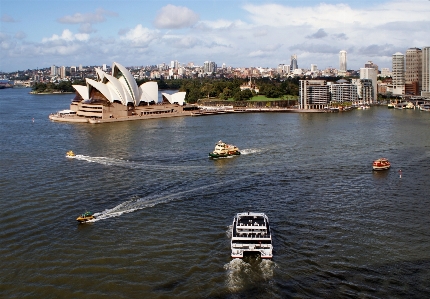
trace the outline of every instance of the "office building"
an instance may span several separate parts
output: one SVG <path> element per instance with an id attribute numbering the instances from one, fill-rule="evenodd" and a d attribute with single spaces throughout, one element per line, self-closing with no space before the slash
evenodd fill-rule
<path id="1" fill-rule="evenodd" d="M 294 70 L 298 69 L 297 55 L 295 54 L 294 54 L 291 56 L 290 71 L 294 71 Z"/>
<path id="2" fill-rule="evenodd" d="M 430 98 L 430 47 L 424 47 L 422 50 L 422 88 L 421 95 Z"/>
<path id="3" fill-rule="evenodd" d="M 342 76 L 344 76 L 346 75 L 347 67 L 347 52 L 345 50 L 341 50 L 339 53 L 339 70 L 338 74 Z"/>
<path id="4" fill-rule="evenodd" d="M 205 73 L 212 73 L 216 72 L 216 66 L 215 62 L 207 61 L 204 62 L 203 71 Z"/>
<path id="5" fill-rule="evenodd" d="M 50 72 L 51 76 L 56 76 L 57 74 L 57 67 L 54 65 L 52 65 L 51 68 L 51 74 Z"/>
<path id="6" fill-rule="evenodd" d="M 419 95 L 422 85 L 422 50 L 418 48 L 411 48 L 406 51 L 405 62 L 405 93 L 413 95 Z"/>

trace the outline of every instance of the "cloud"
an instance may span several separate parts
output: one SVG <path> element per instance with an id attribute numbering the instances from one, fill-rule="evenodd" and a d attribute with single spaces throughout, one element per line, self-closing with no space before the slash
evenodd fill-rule
<path id="1" fill-rule="evenodd" d="M 318 31 L 311 35 L 306 36 L 306 38 L 311 39 L 318 39 L 326 37 L 328 35 L 324 30 L 323 28 L 320 28 Z"/>
<path id="2" fill-rule="evenodd" d="M 43 38 L 42 41 L 43 43 L 55 41 L 64 41 L 68 42 L 75 41 L 85 41 L 89 39 L 89 35 L 84 33 L 81 33 L 73 34 L 70 30 L 66 29 L 62 32 L 61 36 L 55 34 L 54 33 L 52 37 L 48 38 Z"/>
<path id="3" fill-rule="evenodd" d="M 185 36 L 187 37 L 184 37 L 169 39 L 168 43 L 168 47 L 169 46 L 177 48 L 189 49 L 193 48 L 198 45 L 202 43 L 201 42 L 198 38 L 190 36 Z"/>
<path id="4" fill-rule="evenodd" d="M 379 45 L 373 44 L 368 46 L 359 48 L 358 51 L 360 54 L 370 56 L 391 56 L 396 52 L 400 50 L 393 45 L 391 44 L 387 44 Z"/>
<path id="5" fill-rule="evenodd" d="M 15 33 L 14 37 L 17 39 L 23 39 L 27 37 L 26 33 L 22 32 L 23 31 L 19 31 Z"/>
<path id="6" fill-rule="evenodd" d="M 149 44 L 154 40 L 158 39 L 159 37 L 159 32 L 157 31 L 151 30 L 142 26 L 141 23 L 134 28 L 127 31 L 124 35 L 124 36 L 119 37 L 123 40 L 131 42 L 132 45 L 136 47 L 148 47 Z"/>
<path id="7" fill-rule="evenodd" d="M 11 22 L 9 23 L 17 22 L 14 18 L 6 14 L 3 14 L 0 19 L 1 22 Z"/>
<path id="8" fill-rule="evenodd" d="M 178 29 L 183 28 L 190 27 L 196 23 L 199 19 L 199 15 L 194 12 L 188 8 L 180 6 L 175 6 L 170 4 L 165 6 L 160 10 L 153 23 L 156 28 L 163 29 Z"/>
<path id="9" fill-rule="evenodd" d="M 335 54 L 337 53 L 341 50 L 338 46 L 330 44 L 323 44 L 317 43 L 319 44 L 309 43 L 300 43 L 302 44 L 297 44 L 289 47 L 290 50 L 298 52 L 317 53 L 326 53 Z"/>
<path id="10" fill-rule="evenodd" d="M 58 19 L 56 20 L 60 23 L 71 24 L 80 24 L 87 23 L 91 24 L 105 22 L 106 20 L 105 16 L 117 16 L 118 14 L 114 12 L 111 12 L 100 8 L 95 11 L 95 13 L 88 13 L 84 14 L 80 13 L 76 13 L 73 15 L 65 16 Z"/>
<path id="11" fill-rule="evenodd" d="M 264 29 L 261 29 L 253 31 L 253 35 L 254 37 L 258 37 L 267 36 L 268 35 L 268 31 Z"/>
<path id="12" fill-rule="evenodd" d="M 340 33 L 338 34 L 334 34 L 330 35 L 335 39 L 342 40 L 347 40 L 348 38 L 346 34 L 344 33 Z"/>
<path id="13" fill-rule="evenodd" d="M 92 33 L 98 31 L 92 28 L 92 24 L 90 23 L 82 23 L 79 28 L 79 32 L 82 33 Z"/>

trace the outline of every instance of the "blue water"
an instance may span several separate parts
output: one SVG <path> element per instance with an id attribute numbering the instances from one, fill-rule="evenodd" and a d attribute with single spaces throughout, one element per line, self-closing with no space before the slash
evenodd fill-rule
<path id="1" fill-rule="evenodd" d="M 380 107 L 343 113 L 311 114 L 279 113 L 246 113 L 148 120 L 97 125 L 58 123 L 47 120 L 50 113 L 67 108 L 73 95 L 30 95 L 27 89 L 0 89 L 0 257 L 0 297 L 11 298 L 38 297 L 59 298 L 169 298 L 173 297 L 208 298 L 427 298 L 430 293 L 430 192 L 428 188 L 430 148 L 430 113 L 413 110 L 392 110 Z M 268 262 L 252 256 L 242 260 L 231 260 L 229 238 L 234 214 L 245 211 L 265 212 L 270 218 L 274 237 L 274 259 Z M 228 159 L 211 160 L 206 157 L 219 139 L 239 146 L 243 155 Z M 392 169 L 384 172 L 371 172 L 372 160 L 384 156 L 392 162 Z M 85 210 L 96 213 L 97 221 L 79 226 L 74 219 Z M 65 157 L 67 150 L 73 150 L 78 156 L 72 160 Z"/>

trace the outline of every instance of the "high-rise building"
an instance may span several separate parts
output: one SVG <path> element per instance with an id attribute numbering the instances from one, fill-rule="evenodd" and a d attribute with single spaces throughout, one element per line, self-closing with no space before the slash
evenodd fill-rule
<path id="1" fill-rule="evenodd" d="M 290 71 L 294 71 L 294 70 L 298 69 L 297 55 L 295 54 L 294 54 L 291 56 Z"/>
<path id="2" fill-rule="evenodd" d="M 54 65 L 52 65 L 51 68 L 51 76 L 56 76 L 57 74 L 57 67 Z"/>
<path id="3" fill-rule="evenodd" d="M 422 50 L 422 88 L 421 95 L 426 97 L 430 97 L 430 47 L 424 47 Z"/>
<path id="4" fill-rule="evenodd" d="M 317 66 L 316 64 L 311 64 L 311 72 L 317 72 L 318 71 Z"/>
<path id="5" fill-rule="evenodd" d="M 341 50 L 339 53 L 339 72 L 341 75 L 345 75 L 347 70 L 347 52 L 345 50 Z"/>
<path id="6" fill-rule="evenodd" d="M 391 77 L 392 75 L 389 68 L 382 68 L 381 71 L 381 77 Z"/>
<path id="7" fill-rule="evenodd" d="M 417 85 L 420 90 L 422 86 L 422 50 L 418 48 L 411 48 L 406 51 L 405 68 L 405 84 Z M 417 90 L 416 95 L 420 94 Z"/>
<path id="8" fill-rule="evenodd" d="M 377 70 L 374 68 L 360 68 L 360 80 L 367 79 L 371 81 L 372 89 L 371 97 L 370 102 L 371 103 L 375 103 L 377 100 Z"/>
<path id="9" fill-rule="evenodd" d="M 207 61 L 204 62 L 203 71 L 205 73 L 211 73 L 216 72 L 216 66 L 215 62 Z"/>
<path id="10" fill-rule="evenodd" d="M 392 55 L 392 84 L 388 90 L 394 94 L 404 94 L 405 90 L 405 65 L 404 56 L 402 53 L 398 52 Z"/>
<path id="11" fill-rule="evenodd" d="M 179 63 L 176 59 L 175 61 L 171 61 L 170 65 L 170 69 L 175 69 L 175 70 L 179 68 Z"/>
<path id="12" fill-rule="evenodd" d="M 61 66 L 59 69 L 59 71 L 60 69 L 59 74 L 61 78 L 65 78 L 66 76 L 66 68 L 65 66 Z"/>
<path id="13" fill-rule="evenodd" d="M 379 73 L 378 67 L 379 66 L 375 64 L 371 61 L 367 61 L 369 62 L 365 63 L 364 67 L 367 68 L 371 68 L 375 69 L 377 74 Z"/>

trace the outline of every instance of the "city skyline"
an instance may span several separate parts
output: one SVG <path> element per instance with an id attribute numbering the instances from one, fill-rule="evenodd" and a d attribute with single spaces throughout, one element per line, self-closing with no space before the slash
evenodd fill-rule
<path id="1" fill-rule="evenodd" d="M 213 61 L 220 65 L 224 64 L 236 67 L 275 67 L 279 64 L 290 64 L 291 55 L 296 55 L 299 68 L 310 68 L 311 64 L 316 64 L 320 70 L 329 67 L 337 68 L 339 51 L 344 49 L 348 54 L 348 69 L 358 69 L 371 59 L 382 68 L 391 66 L 392 55 L 397 52 L 403 53 L 411 47 L 423 48 L 430 44 L 426 30 L 429 26 L 430 2 L 418 0 L 406 1 L 384 1 L 374 4 L 369 1 L 329 1 L 322 3 L 315 1 L 233 1 L 229 2 L 218 0 L 201 2 L 195 1 L 150 1 L 146 2 L 124 1 L 120 5 L 115 1 L 67 1 L 54 6 L 52 1 L 23 1 L 2 1 L 0 40 L 0 71 L 6 72 L 47 67 L 53 65 L 99 65 L 120 61 L 125 65 L 152 65 L 176 60 L 182 63 L 193 62 L 200 65 L 205 61 Z"/>

